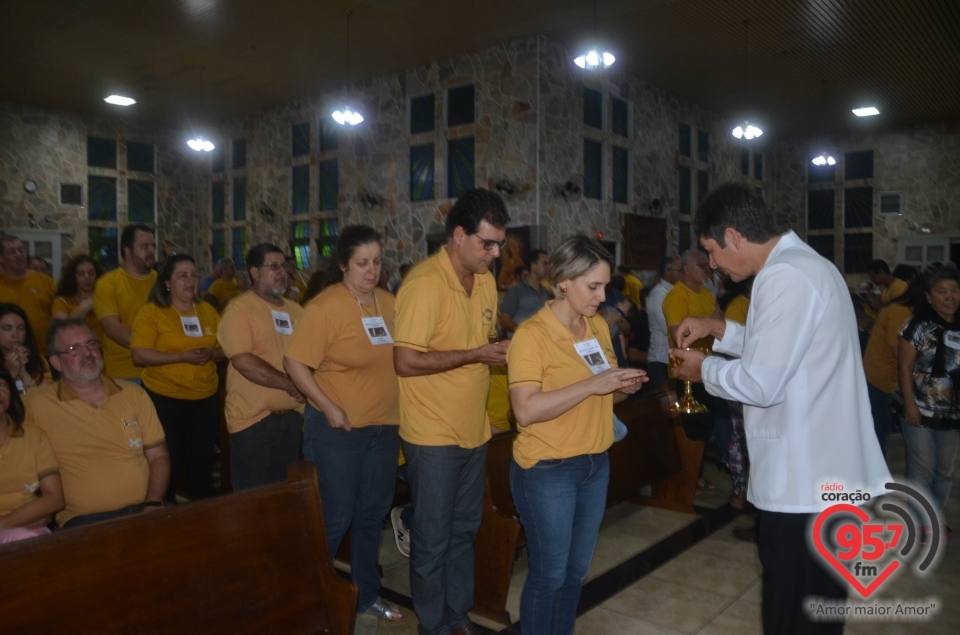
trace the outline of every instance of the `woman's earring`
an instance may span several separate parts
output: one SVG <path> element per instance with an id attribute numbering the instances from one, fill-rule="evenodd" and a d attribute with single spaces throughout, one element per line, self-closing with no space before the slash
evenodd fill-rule
<path id="1" fill-rule="evenodd" d="M 562 291 L 560 292 L 565 294 L 567 291 L 567 287 L 562 286 L 558 288 L 560 289 L 558 290 Z"/>

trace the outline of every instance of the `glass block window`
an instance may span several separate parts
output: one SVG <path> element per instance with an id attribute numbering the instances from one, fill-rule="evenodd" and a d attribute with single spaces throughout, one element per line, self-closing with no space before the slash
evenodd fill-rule
<path id="1" fill-rule="evenodd" d="M 688 215 L 692 214 L 691 187 L 691 170 L 687 167 L 679 167 L 679 189 L 678 193 L 679 209 L 680 214 Z"/>
<path id="2" fill-rule="evenodd" d="M 119 264 L 119 242 L 118 229 L 114 227 L 88 227 L 88 254 L 91 258 L 100 263 L 103 268 L 108 271 L 117 268 Z"/>
<path id="3" fill-rule="evenodd" d="M 412 98 L 410 102 L 410 134 L 416 134 L 435 130 L 435 95 L 431 93 L 423 96 Z"/>
<path id="4" fill-rule="evenodd" d="M 857 274 L 868 273 L 870 264 L 873 259 L 873 237 L 872 233 L 856 234 L 844 234 L 844 273 L 849 274 Z"/>
<path id="5" fill-rule="evenodd" d="M 226 258 L 227 253 L 226 238 L 226 233 L 224 229 L 216 229 L 212 231 L 211 257 L 214 262 Z"/>
<path id="6" fill-rule="evenodd" d="M 835 243 L 835 239 L 833 235 L 814 235 L 808 237 L 807 241 L 810 247 L 814 249 L 819 254 L 831 262 L 835 262 L 834 251 Z"/>
<path id="7" fill-rule="evenodd" d="M 116 179 L 89 175 L 88 180 L 88 197 L 87 214 L 88 220 L 103 221 L 117 221 L 117 202 Z"/>
<path id="8" fill-rule="evenodd" d="M 328 218 L 330 219 L 321 219 L 318 223 L 318 232 L 316 240 L 318 251 L 321 256 L 332 256 L 333 254 L 337 239 L 339 235 L 339 224 L 337 219 Z"/>
<path id="9" fill-rule="evenodd" d="M 310 153 L 309 122 L 303 122 L 292 126 L 291 130 L 292 138 L 292 156 L 294 157 L 306 155 Z"/>
<path id="10" fill-rule="evenodd" d="M 709 160 L 710 146 L 709 133 L 702 130 L 698 130 L 697 137 L 697 147 L 698 153 L 697 157 L 700 162 L 708 162 Z"/>
<path id="11" fill-rule="evenodd" d="M 874 170 L 874 155 L 873 151 L 859 151 L 857 152 L 848 152 L 844 154 L 844 166 L 845 174 L 844 178 L 848 180 L 873 178 Z"/>
<path id="12" fill-rule="evenodd" d="M 697 172 L 697 200 L 698 204 L 705 199 L 709 192 L 709 174 L 707 171 L 699 170 Z"/>
<path id="13" fill-rule="evenodd" d="M 749 176 L 750 172 L 750 149 L 741 149 L 740 153 L 741 157 L 741 174 L 745 176 Z"/>
<path id="14" fill-rule="evenodd" d="M 807 165 L 808 173 L 808 182 L 812 183 L 825 182 L 832 182 L 836 180 L 836 165 L 831 165 L 817 166 L 812 163 L 812 157 L 808 157 Z"/>
<path id="15" fill-rule="evenodd" d="M 291 223 L 291 238 L 290 242 L 292 254 L 296 261 L 297 269 L 304 271 L 309 271 L 311 267 L 310 256 L 310 225 L 309 221 L 299 221 Z"/>
<path id="16" fill-rule="evenodd" d="M 807 230 L 833 229 L 835 225 L 835 193 L 833 189 L 827 190 L 812 191 L 808 192 L 807 211 Z"/>
<path id="17" fill-rule="evenodd" d="M 155 170 L 155 153 L 153 144 L 131 142 L 127 142 L 127 170 L 153 174 Z"/>
<path id="18" fill-rule="evenodd" d="M 627 149 L 614 146 L 612 149 L 612 197 L 614 202 L 628 204 L 629 170 L 629 153 Z"/>
<path id="19" fill-rule="evenodd" d="M 319 209 L 325 211 L 336 210 L 338 206 L 339 185 L 338 162 L 336 159 L 319 162 Z"/>
<path id="20" fill-rule="evenodd" d="M 151 224 L 155 222 L 155 183 L 151 181 L 133 180 L 127 180 L 128 196 L 128 220 L 132 223 L 144 223 Z"/>
<path id="21" fill-rule="evenodd" d="M 600 141 L 589 139 L 584 139 L 584 180 L 583 195 L 588 198 L 599 199 L 602 197 L 602 145 Z"/>
<path id="22" fill-rule="evenodd" d="M 447 93 L 447 111 L 448 127 L 453 127 L 473 123 L 475 115 L 474 94 L 474 85 L 469 85 L 449 89 Z"/>
<path id="23" fill-rule="evenodd" d="M 232 253 L 231 256 L 234 263 L 238 270 L 245 270 L 246 244 L 246 228 L 242 227 L 238 227 L 231 230 Z"/>
<path id="24" fill-rule="evenodd" d="M 319 133 L 319 147 L 321 152 L 326 152 L 337 151 L 339 146 L 339 125 L 329 117 L 325 117 L 320 120 L 318 125 Z"/>
<path id="25" fill-rule="evenodd" d="M 873 187 L 861 187 L 859 188 L 846 188 L 844 192 L 844 228 L 870 228 L 873 224 Z"/>
<path id="26" fill-rule="evenodd" d="M 754 170 L 754 178 L 757 180 L 763 180 L 764 176 L 763 165 L 764 167 L 763 158 L 763 154 L 755 152 L 753 156 Z"/>
<path id="27" fill-rule="evenodd" d="M 221 181 L 211 183 L 211 222 L 216 224 L 225 222 L 225 183 Z"/>
<path id="28" fill-rule="evenodd" d="M 225 154 L 222 145 L 218 143 L 211 153 L 211 171 L 214 173 L 219 173 L 225 171 Z"/>
<path id="29" fill-rule="evenodd" d="M 232 160 L 231 167 L 234 169 L 241 169 L 246 167 L 246 139 L 244 138 L 234 139 L 232 143 Z"/>
<path id="30" fill-rule="evenodd" d="M 691 248 L 691 222 L 680 220 L 678 226 L 679 254 L 683 254 Z"/>
<path id="31" fill-rule="evenodd" d="M 691 156 L 691 145 L 692 141 L 691 130 L 691 126 L 681 122 L 679 125 L 679 149 L 681 156 Z"/>
<path id="32" fill-rule="evenodd" d="M 464 138 L 449 140 L 448 144 L 447 197 L 452 198 L 458 197 L 464 192 L 474 188 L 475 152 L 475 141 L 473 136 Z"/>
<path id="33" fill-rule="evenodd" d="M 611 129 L 614 134 L 625 137 L 629 137 L 629 115 L 628 102 L 611 96 Z"/>
<path id="34" fill-rule="evenodd" d="M 410 147 L 410 201 L 423 201 L 435 199 L 434 188 L 434 174 L 435 170 L 434 151 L 434 144 L 427 144 Z"/>
<path id="35" fill-rule="evenodd" d="M 117 165 L 117 147 L 116 140 L 87 136 L 87 166 L 94 167 L 116 169 Z"/>
<path id="36" fill-rule="evenodd" d="M 601 92 L 590 88 L 584 87 L 584 125 L 602 130 L 602 111 L 603 97 Z"/>
<path id="37" fill-rule="evenodd" d="M 232 197 L 233 221 L 242 221 L 246 220 L 246 209 L 247 181 L 245 177 L 238 177 L 233 179 Z"/>
<path id="38" fill-rule="evenodd" d="M 293 215 L 301 215 L 309 213 L 309 195 L 310 165 L 300 165 L 292 167 L 292 211 Z"/>

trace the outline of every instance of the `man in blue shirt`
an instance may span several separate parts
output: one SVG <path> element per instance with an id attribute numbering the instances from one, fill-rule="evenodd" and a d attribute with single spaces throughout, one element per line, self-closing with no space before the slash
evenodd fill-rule
<path id="1" fill-rule="evenodd" d="M 506 294 L 500 308 L 500 322 L 509 339 L 522 322 L 536 313 L 550 297 L 550 293 L 542 286 L 540 281 L 548 275 L 548 254 L 544 251 L 536 249 L 530 251 L 525 258 L 525 267 L 528 273 L 525 278 L 521 278 Z"/>

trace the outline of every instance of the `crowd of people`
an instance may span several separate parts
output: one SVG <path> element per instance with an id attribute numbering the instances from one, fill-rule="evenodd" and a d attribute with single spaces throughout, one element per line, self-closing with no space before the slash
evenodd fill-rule
<path id="1" fill-rule="evenodd" d="M 930 492 L 940 512 L 949 493 L 960 428 L 960 277 L 951 262 L 920 274 L 873 263 L 870 277 L 881 293 L 851 294 L 837 271 L 791 233 L 776 233 L 769 208 L 752 191 L 724 185 L 703 201 L 695 223 L 703 248 L 662 259 L 655 284 L 646 287 L 594 240 L 575 235 L 548 252 L 531 249 L 502 300 L 492 271 L 504 245 L 509 212 L 497 193 L 474 189 L 461 196 L 446 216 L 446 246 L 387 284 L 381 238 L 371 226 L 343 227 L 331 266 L 306 281 L 279 247 L 263 242 L 248 251 L 243 272 L 229 259 L 216 262 L 211 276 L 201 282 L 193 257 L 176 253 L 157 264 L 155 235 L 147 225 L 129 225 L 121 235 L 122 266 L 104 275 L 97 261 L 79 254 L 65 264 L 57 287 L 47 275 L 31 269 L 21 240 L 0 235 L 0 411 L 1 415 L 0 543 L 178 504 L 182 472 L 189 501 L 213 496 L 222 390 L 234 491 L 282 481 L 288 464 L 302 455 L 317 466 L 330 554 L 335 555 L 350 531 L 352 577 L 359 589 L 358 610 L 392 621 L 404 617 L 401 608 L 379 596 L 378 558 L 385 520 L 390 517 L 399 549 L 410 558 L 411 594 L 421 633 L 475 634 L 468 615 L 473 603 L 474 545 L 482 514 L 487 442 L 493 434 L 516 426 L 509 483 L 527 537 L 530 565 L 519 608 L 523 633 L 572 633 L 582 581 L 587 574 L 599 532 L 610 471 L 606 452 L 615 441 L 614 403 L 672 380 L 692 380 L 711 413 L 707 425 L 687 432 L 717 443 L 717 460 L 731 470 L 733 507 L 761 509 L 757 530 L 737 537 L 759 541 L 764 571 L 764 624 L 771 629 L 804 620 L 788 576 L 799 574 L 805 591 L 840 597 L 841 589 L 828 575 L 810 573 L 799 542 L 807 516 L 819 509 L 811 494 L 816 478 L 840 476 L 872 493 L 890 478 L 882 455 L 891 432 L 901 429 L 907 447 L 907 478 Z M 397 476 L 409 483 L 411 506 L 391 510 Z M 862 363 L 857 325 L 870 330 Z M 831 451 L 813 452 L 830 435 Z"/>

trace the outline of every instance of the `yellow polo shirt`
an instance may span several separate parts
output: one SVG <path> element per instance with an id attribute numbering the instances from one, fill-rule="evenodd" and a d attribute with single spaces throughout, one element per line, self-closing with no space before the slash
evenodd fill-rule
<path id="1" fill-rule="evenodd" d="M 668 335 L 670 346 L 675 348 L 676 344 L 671 334 L 671 329 L 677 326 L 686 317 L 710 317 L 716 306 L 716 299 L 705 286 L 701 285 L 699 291 L 695 292 L 685 285 L 682 281 L 678 281 L 668 292 L 664 298 L 662 308 L 668 330 Z M 713 343 L 713 337 L 705 337 L 695 342 L 690 348 L 710 348 Z"/>
<path id="2" fill-rule="evenodd" d="M 61 525 L 76 516 L 115 510 L 144 502 L 149 481 L 149 464 L 143 451 L 165 443 L 164 433 L 151 400 L 143 389 L 133 384 L 101 377 L 107 394 L 106 402 L 98 410 L 87 404 L 73 390 L 59 382 L 45 388 L 28 393 L 24 400 L 26 413 L 25 428 L 36 427 L 45 433 L 60 465 L 66 508 L 56 516 Z"/>
<path id="3" fill-rule="evenodd" d="M 227 305 L 227 303 L 239 294 L 238 286 L 235 280 L 228 281 L 218 278 L 211 285 L 207 293 L 216 297 L 219 303 L 220 312 L 222 313 Z"/>
<path id="4" fill-rule="evenodd" d="M 9 425 L 11 430 L 8 440 L 0 449 L 0 515 L 6 515 L 25 504 L 35 500 L 39 491 L 40 480 L 47 476 L 59 473 L 59 466 L 45 432 L 35 427 L 13 429 L 13 422 L 5 415 L 0 421 L 0 425 Z"/>
<path id="5" fill-rule="evenodd" d="M 216 349 L 217 345 L 217 332 L 220 322 L 220 316 L 211 305 L 203 302 L 195 303 L 193 312 L 181 314 L 174 306 L 162 308 L 151 302 L 143 307 L 134 322 L 130 348 L 146 348 L 168 353 L 179 353 L 198 348 Z M 141 378 L 144 386 L 155 393 L 168 397 L 187 400 L 200 400 L 215 394 L 219 385 L 215 362 L 211 360 L 202 366 L 186 363 L 178 363 L 144 367 Z M 202 333 L 201 337 L 186 336 L 180 316 L 199 318 Z"/>
<path id="6" fill-rule="evenodd" d="M 280 372 L 284 372 L 283 357 L 285 346 L 292 336 L 280 333 L 274 323 L 273 312 L 287 313 L 293 326 L 299 325 L 304 310 L 299 305 L 284 298 L 282 306 L 270 305 L 250 290 L 238 296 L 224 313 L 218 329 L 217 339 L 227 358 L 246 353 L 256 356 Z M 248 380 L 231 364 L 227 367 L 225 413 L 229 433 L 236 433 L 248 428 L 274 412 L 289 410 L 303 411 L 303 406 L 284 390 L 266 387 Z"/>
<path id="7" fill-rule="evenodd" d="M 551 309 L 552 301 L 519 326 L 508 352 L 509 388 L 528 385 L 539 386 L 543 392 L 553 391 L 593 377 L 593 373 L 574 348 L 576 340 L 571 332 L 561 324 Z M 524 426 L 518 426 L 519 433 L 513 445 L 513 457 L 522 468 L 529 469 L 541 460 L 569 458 L 585 454 L 594 454 L 606 451 L 613 444 L 613 394 L 589 397 L 555 419 Z M 593 338 L 597 340 L 609 364 L 616 368 L 617 363 L 610 336 L 609 327 L 599 314 L 585 319 L 587 327 L 586 340 Z"/>
<path id="8" fill-rule="evenodd" d="M 423 352 L 436 351 L 471 350 L 486 344 L 496 335 L 497 311 L 496 281 L 491 273 L 475 274 L 472 294 L 468 297 L 454 270 L 445 247 L 412 269 L 400 288 L 397 299 L 396 345 Z M 409 442 L 428 446 L 455 445 L 465 448 L 476 448 L 490 439 L 490 433 L 486 405 L 490 379 L 488 365 L 477 363 L 436 374 L 400 378 L 400 437 Z"/>
<path id="9" fill-rule="evenodd" d="M 343 284 L 336 284 L 326 289 L 309 302 L 293 335 L 286 344 L 286 356 L 315 370 L 313 377 L 324 394 L 344 410 L 352 426 L 359 428 L 371 425 L 398 425 L 400 418 L 398 406 L 399 390 L 393 362 L 393 344 L 374 345 L 366 334 L 361 317 L 377 317 L 379 311 L 389 333 L 396 340 L 394 297 L 388 292 L 376 287 L 375 292 L 378 306 L 361 307 Z"/>
<path id="10" fill-rule="evenodd" d="M 643 288 L 643 283 L 635 276 L 631 274 L 624 274 L 625 284 L 623 295 L 630 300 L 638 309 L 641 305 L 640 293 Z"/>
<path id="11" fill-rule="evenodd" d="M 881 291 L 881 300 L 884 305 L 888 304 L 892 300 L 896 299 L 905 293 L 909 287 L 908 283 L 898 278 L 894 278 L 892 283 Z"/>
<path id="12" fill-rule="evenodd" d="M 75 296 L 57 296 L 54 300 L 51 309 L 51 315 L 55 313 L 66 313 L 68 316 L 78 309 L 80 303 Z M 96 315 L 95 311 L 90 311 L 84 317 L 86 322 L 94 332 L 101 345 L 102 349 L 105 344 L 106 336 L 100 323 Z"/>
<path id="13" fill-rule="evenodd" d="M 121 267 L 98 278 L 94 296 L 94 309 L 98 319 L 113 315 L 118 316 L 121 325 L 131 328 L 139 311 L 146 303 L 157 276 L 156 272 L 152 271 L 146 276 L 141 278 L 130 275 Z M 104 361 L 106 375 L 116 378 L 140 378 L 142 369 L 133 365 L 129 349 L 117 343 L 108 336 L 105 336 Z"/>
<path id="14" fill-rule="evenodd" d="M 912 317 L 912 313 L 908 307 L 898 303 L 894 303 L 882 308 L 872 329 L 864 355 L 863 364 L 866 377 L 869 384 L 886 393 L 894 393 L 899 385 L 898 365 L 895 353 L 899 345 L 898 334 L 908 320 Z"/>
<path id="15" fill-rule="evenodd" d="M 505 431 L 511 429 L 509 417 L 511 409 L 511 404 L 509 395 L 508 376 L 506 365 L 490 366 L 490 373 L 489 390 L 486 407 L 490 424 Z"/>
<path id="16" fill-rule="evenodd" d="M 739 295 L 731 300 L 727 306 L 725 313 L 725 318 L 736 322 L 742 325 L 745 325 L 749 304 L 749 299 L 743 295 Z"/>
<path id="17" fill-rule="evenodd" d="M 22 279 L 15 279 L 0 273 L 0 302 L 17 304 L 26 314 L 35 337 L 37 346 L 41 354 L 46 355 L 46 337 L 49 326 L 51 308 L 55 295 L 55 286 L 50 276 L 31 270 L 27 270 L 27 275 Z"/>

